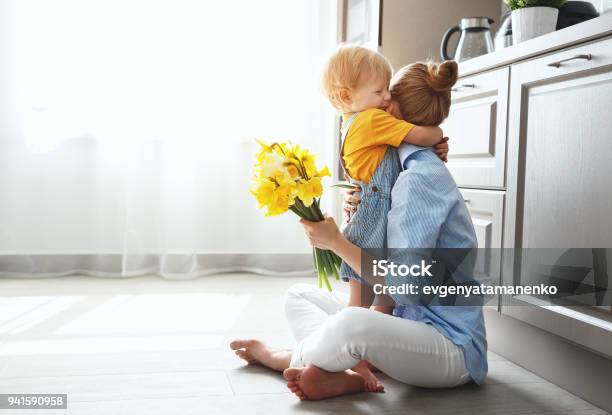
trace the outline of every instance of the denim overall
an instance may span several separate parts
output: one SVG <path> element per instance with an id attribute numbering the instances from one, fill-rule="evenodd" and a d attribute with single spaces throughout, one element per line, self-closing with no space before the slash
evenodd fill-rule
<path id="1" fill-rule="evenodd" d="M 349 182 L 360 186 L 363 191 L 354 194 L 362 198 L 357 211 L 351 215 L 348 223 L 343 227 L 342 232 L 347 239 L 361 248 L 374 248 L 385 251 L 387 247 L 387 215 L 391 208 L 391 190 L 400 173 L 401 168 L 397 149 L 389 145 L 385 156 L 375 171 L 369 183 L 367 183 L 350 178 Z M 345 140 L 351 125 L 359 113 L 354 113 L 348 118 L 342 131 L 341 139 L 342 145 L 340 159 L 345 173 L 350 176 L 346 170 L 343 157 Z M 360 276 L 343 261 L 340 271 L 343 282 L 352 279 L 364 284 Z"/>

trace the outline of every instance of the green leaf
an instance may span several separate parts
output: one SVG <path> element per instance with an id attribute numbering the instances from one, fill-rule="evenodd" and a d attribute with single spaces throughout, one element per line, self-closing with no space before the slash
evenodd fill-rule
<path id="1" fill-rule="evenodd" d="M 349 189 L 358 189 L 359 187 L 360 186 L 349 184 L 335 184 L 330 187 L 335 187 Z"/>
<path id="2" fill-rule="evenodd" d="M 310 212 L 319 220 L 317 221 L 321 221 L 325 220 L 325 218 L 318 204 L 319 203 L 313 203 L 310 207 Z"/>
<path id="3" fill-rule="evenodd" d="M 544 7 L 561 8 L 568 0 L 505 0 L 506 5 L 512 10 L 516 10 L 531 7 Z"/>

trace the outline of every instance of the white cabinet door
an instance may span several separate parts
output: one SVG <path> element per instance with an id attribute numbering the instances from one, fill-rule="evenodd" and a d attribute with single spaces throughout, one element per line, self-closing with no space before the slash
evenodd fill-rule
<path id="1" fill-rule="evenodd" d="M 489 190 L 469 189 L 460 189 L 471 216 L 478 242 L 478 252 L 475 267 L 475 274 L 478 279 L 487 278 L 492 284 L 497 285 L 501 284 L 501 266 L 503 219 L 504 200 L 505 192 Z M 488 301 L 488 305 L 498 310 L 499 299 Z"/>
<path id="2" fill-rule="evenodd" d="M 563 274 L 560 280 L 566 285 L 581 284 L 581 288 L 591 285 L 608 287 L 604 299 L 605 307 L 561 305 L 552 305 L 548 300 L 531 296 L 514 297 L 503 304 L 503 312 L 550 331 L 607 356 L 612 356 L 612 316 L 609 305 L 612 270 L 612 104 L 612 39 L 605 39 L 512 66 L 509 119 L 507 204 L 503 246 L 523 248 L 522 257 L 508 255 L 504 258 L 503 277 L 505 284 L 533 285 L 536 280 L 559 281 L 560 267 L 573 272 Z M 590 264 L 564 263 L 572 254 L 582 262 L 590 259 Z M 544 248 L 559 250 L 558 258 L 543 260 L 537 258 L 552 257 Z M 587 297 L 588 292 L 569 290 L 578 294 L 581 302 Z M 581 255 L 580 249 L 595 253 L 591 255 Z M 536 258 L 537 262 L 527 264 L 526 258 Z M 578 268 L 584 270 L 584 275 L 578 276 Z M 590 296 L 597 298 L 594 290 Z"/>
<path id="3" fill-rule="evenodd" d="M 506 134 L 509 67 L 461 79 L 460 78 L 452 94 L 452 104 L 449 116 L 441 126 L 446 136 L 450 137 L 450 149 L 448 167 L 459 186 L 494 188 L 502 189 L 505 185 L 504 177 L 506 152 Z"/>

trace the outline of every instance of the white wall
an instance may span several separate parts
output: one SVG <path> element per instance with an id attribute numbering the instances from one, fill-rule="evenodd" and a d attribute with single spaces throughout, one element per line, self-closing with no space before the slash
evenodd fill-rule
<path id="1" fill-rule="evenodd" d="M 158 148 L 151 144 L 149 154 L 142 154 L 143 163 L 134 162 L 128 183 L 119 168 L 115 169 L 100 157 L 100 143 L 93 139 L 81 138 L 64 141 L 56 149 L 39 152 L 27 147 L 18 127 L 16 106 L 17 102 L 14 39 L 14 10 L 20 0 L 0 0 L 0 254 L 39 253 L 120 253 L 130 241 L 131 229 L 125 225 L 130 221 L 146 231 L 139 236 L 137 249 L 154 253 L 159 247 L 159 234 L 152 225 L 158 225 L 156 200 L 134 199 L 139 203 L 126 203 L 126 194 L 156 173 L 147 157 L 160 157 Z M 197 194 L 188 201 L 173 200 L 173 206 L 194 210 L 193 200 L 205 206 L 201 199 L 208 198 L 213 208 L 196 213 L 202 226 L 190 222 L 185 225 L 185 232 L 174 227 L 176 238 L 168 237 L 164 240 L 167 250 L 179 251 L 194 248 L 199 252 L 228 253 L 308 253 L 311 249 L 295 216 L 291 212 L 281 217 L 264 218 L 264 212 L 255 208 L 256 203 L 249 193 L 252 161 L 257 148 L 251 138 L 245 145 L 236 145 L 232 157 L 216 156 L 220 173 L 224 167 L 239 171 L 240 181 L 228 184 L 224 194 L 196 184 Z M 326 6 L 320 8 L 322 30 L 319 41 L 332 47 L 335 39 L 335 27 L 323 20 L 336 21 L 336 7 L 329 7 L 326 0 L 318 0 Z M 321 162 L 330 164 L 332 148 L 330 137 L 318 133 L 311 150 L 321 153 Z M 313 113 L 299 114 L 305 125 L 315 125 L 319 116 L 316 105 L 311 105 Z M 236 106 L 224 107 L 239 118 L 242 102 L 235 98 Z M 228 195 L 244 198 L 243 203 L 232 203 Z M 327 130 L 333 131 L 333 117 L 328 116 Z M 253 224 L 250 234 L 245 234 L 244 223 Z M 213 157 L 209 147 L 208 155 L 203 153 L 200 161 Z M 181 211 L 170 210 L 169 215 L 180 217 Z M 220 177 L 213 180 L 218 188 L 223 184 Z M 299 140 L 293 135 L 284 135 L 283 139 Z M 197 242 L 191 241 L 192 234 L 197 234 Z M 244 162 L 239 166 L 231 166 L 236 161 Z M 322 94 L 319 101 L 325 104 Z M 254 95 L 249 102 L 258 99 Z M 303 134 L 309 134 L 306 126 Z M 275 116 L 271 107 L 270 116 Z"/>

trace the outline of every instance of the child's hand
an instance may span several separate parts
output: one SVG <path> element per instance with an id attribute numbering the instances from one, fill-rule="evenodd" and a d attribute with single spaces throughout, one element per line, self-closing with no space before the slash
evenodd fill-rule
<path id="1" fill-rule="evenodd" d="M 445 163 L 448 162 L 448 158 L 447 158 L 449 150 L 449 146 L 448 144 L 449 138 L 447 137 L 443 137 L 442 141 L 435 146 L 435 152 L 441 160 L 445 162 Z"/>
<path id="2" fill-rule="evenodd" d="M 359 187 L 347 190 L 345 193 L 343 209 L 345 214 L 345 219 L 348 224 L 352 215 L 356 211 L 359 204 L 361 200 L 359 197 L 354 195 L 357 192 L 361 192 L 362 189 Z"/>

